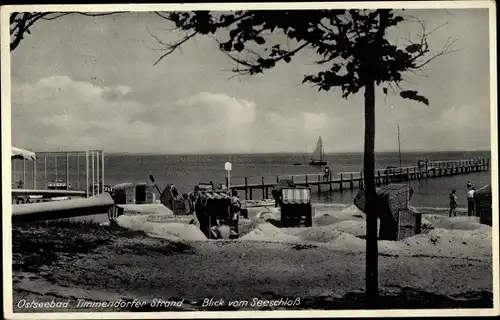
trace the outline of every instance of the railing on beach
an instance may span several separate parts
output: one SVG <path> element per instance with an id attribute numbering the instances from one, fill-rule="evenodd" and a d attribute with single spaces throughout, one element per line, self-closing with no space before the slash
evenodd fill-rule
<path id="1" fill-rule="evenodd" d="M 316 186 L 318 193 L 337 190 L 342 192 L 347 186 L 351 190 L 363 187 L 363 171 L 354 171 L 350 172 L 330 173 L 326 175 L 322 173 L 296 174 L 268 176 L 262 176 L 232 177 L 230 186 L 232 190 L 244 191 L 246 200 L 253 200 L 253 190 L 260 191 L 263 199 L 268 199 L 272 188 L 278 184 L 280 180 L 285 179 L 293 181 L 296 185 L 309 187 Z M 477 159 L 473 160 L 431 161 L 418 166 L 393 167 L 375 170 L 375 183 L 379 185 L 409 180 L 423 179 L 475 172 L 489 170 L 490 163 L 490 159 Z M 228 184 L 227 177 L 226 179 L 226 186 Z"/>
<path id="2" fill-rule="evenodd" d="M 37 152 L 31 169 L 26 167 L 26 160 L 20 160 L 23 161 L 21 170 L 16 170 L 17 159 L 12 159 L 13 170 L 12 199 L 14 203 L 24 202 L 28 201 L 30 197 L 41 197 L 45 200 L 53 196 L 82 196 L 86 198 L 104 193 L 104 178 L 105 156 L 103 150 L 86 150 L 82 151 L 38 152 Z"/>

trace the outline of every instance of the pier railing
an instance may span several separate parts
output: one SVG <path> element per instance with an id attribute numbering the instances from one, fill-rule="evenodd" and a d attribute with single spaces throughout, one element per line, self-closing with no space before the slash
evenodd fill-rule
<path id="1" fill-rule="evenodd" d="M 316 185 L 319 193 L 326 186 L 329 191 L 337 190 L 342 191 L 346 183 L 351 190 L 356 187 L 363 188 L 363 171 L 352 171 L 347 172 L 334 173 L 330 172 L 327 174 L 321 173 L 291 174 L 285 174 L 270 176 L 258 176 L 236 177 L 232 177 L 230 187 L 234 190 L 240 190 L 245 192 L 245 199 L 252 199 L 252 191 L 255 189 L 262 191 L 262 198 L 269 198 L 270 189 L 278 184 L 279 180 L 286 179 L 291 180 L 297 185 L 310 187 Z M 375 170 L 375 181 L 377 185 L 400 181 L 422 179 L 489 170 L 490 163 L 490 159 L 473 159 L 467 160 L 430 161 L 417 166 L 391 167 Z"/>

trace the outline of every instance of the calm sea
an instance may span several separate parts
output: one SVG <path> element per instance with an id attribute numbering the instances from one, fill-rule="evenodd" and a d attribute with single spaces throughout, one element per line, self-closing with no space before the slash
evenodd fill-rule
<path id="1" fill-rule="evenodd" d="M 161 190 L 167 184 L 174 184 L 181 193 L 191 191 L 195 184 L 212 181 L 216 184 L 225 182 L 226 173 L 223 164 L 228 161 L 232 163 L 231 184 L 243 184 L 245 176 L 249 177 L 249 183 L 259 183 L 264 176 L 266 182 L 276 181 L 276 175 L 320 173 L 322 169 L 308 166 L 310 154 L 259 154 L 237 155 L 143 155 L 105 154 L 105 184 L 112 185 L 124 182 L 146 182 L 151 173 L 154 177 Z M 416 206 L 431 206 L 446 207 L 448 203 L 448 195 L 452 188 L 457 188 L 460 206 L 466 206 L 465 195 L 465 186 L 469 179 L 477 188 L 491 183 L 491 172 L 482 172 L 410 182 L 415 192 L 411 203 Z M 471 159 L 476 157 L 491 158 L 491 152 L 416 152 L 402 154 L 402 166 L 415 165 L 419 159 L 425 158 L 430 161 Z M 48 156 L 45 164 L 44 153 L 38 153 L 37 170 L 37 188 L 44 188 L 45 180 L 52 181 L 56 179 L 56 161 L 57 163 L 57 178 L 65 178 L 66 156 Z M 330 154 L 325 157 L 333 173 L 355 171 L 362 171 L 362 153 L 351 153 L 349 154 Z M 85 158 L 72 156 L 69 159 L 69 180 L 74 190 L 85 187 Z M 353 191 L 336 192 L 315 195 L 315 201 L 320 202 L 351 204 L 357 190 Z M 382 169 L 390 165 L 399 166 L 399 153 L 377 153 L 376 158 L 376 168 Z M 17 181 L 23 178 L 23 161 L 13 160 L 13 180 Z M 33 181 L 31 164 L 26 163 L 26 186 L 31 188 Z M 257 190 L 255 199 L 261 195 Z"/>

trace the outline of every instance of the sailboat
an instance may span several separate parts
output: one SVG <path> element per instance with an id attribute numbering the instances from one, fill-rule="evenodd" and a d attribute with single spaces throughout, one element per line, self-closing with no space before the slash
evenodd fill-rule
<path id="1" fill-rule="evenodd" d="M 323 147 L 323 144 L 321 136 L 320 136 L 317 142 L 316 147 L 311 157 L 311 161 L 308 163 L 311 165 L 326 165 L 327 163 L 325 159 Z"/>

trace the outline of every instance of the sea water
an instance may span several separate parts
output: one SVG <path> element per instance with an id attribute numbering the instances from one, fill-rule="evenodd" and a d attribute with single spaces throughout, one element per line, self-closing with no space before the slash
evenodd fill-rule
<path id="1" fill-rule="evenodd" d="M 217 185 L 225 182 L 227 173 L 224 169 L 224 162 L 232 162 L 231 185 L 244 184 L 244 177 L 248 177 L 248 183 L 260 183 L 263 176 L 266 182 L 276 181 L 276 176 L 295 174 L 322 174 L 323 168 L 308 165 L 310 154 L 277 154 L 209 155 L 169 155 L 105 154 L 104 183 L 111 186 L 125 182 L 146 182 L 152 174 L 161 191 L 167 184 L 174 184 L 181 194 L 191 191 L 196 184 L 212 181 Z M 469 180 L 478 188 L 491 183 L 491 171 L 486 171 L 436 178 L 408 181 L 415 192 L 410 203 L 415 206 L 448 207 L 448 195 L 452 189 L 457 189 L 459 206 L 466 207 L 466 185 Z M 475 152 L 412 152 L 402 153 L 401 160 L 402 166 L 414 166 L 420 158 L 432 161 L 461 160 L 478 158 L 491 158 L 490 151 L 477 151 Z M 49 155 L 46 161 L 43 153 L 39 152 L 37 164 L 37 188 L 43 188 L 46 181 L 54 181 L 56 176 L 55 164 L 57 160 L 57 177 L 65 179 L 66 156 L 61 156 L 56 160 L 54 155 Z M 333 173 L 362 171 L 363 153 L 347 153 L 345 154 L 326 154 L 326 160 Z M 72 155 L 69 159 L 69 179 L 73 189 L 85 189 L 85 156 L 78 159 Z M 336 191 L 332 193 L 324 192 L 318 195 L 313 188 L 314 202 L 351 204 L 357 190 L 340 192 Z M 376 153 L 376 169 L 383 169 L 389 166 L 399 166 L 399 154 L 396 152 Z M 23 178 L 23 166 L 21 160 L 13 160 L 13 182 Z M 33 182 L 32 166 L 28 162 L 25 167 L 27 172 L 25 184 L 29 189 Z M 262 197 L 260 190 L 254 190 L 254 200 Z M 244 197 L 244 193 L 240 190 L 240 197 Z"/>

